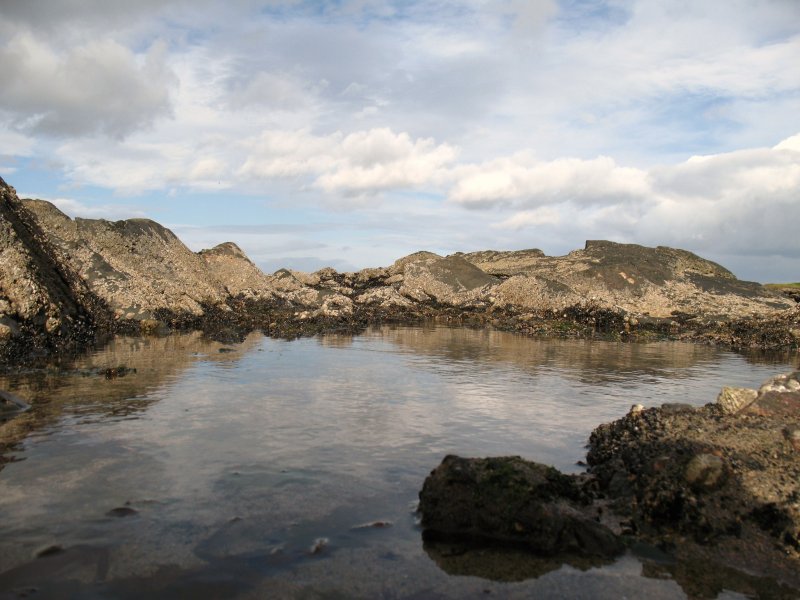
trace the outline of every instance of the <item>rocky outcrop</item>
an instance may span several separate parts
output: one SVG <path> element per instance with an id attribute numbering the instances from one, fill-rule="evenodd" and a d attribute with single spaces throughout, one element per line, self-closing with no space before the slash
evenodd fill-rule
<path id="1" fill-rule="evenodd" d="M 699 408 L 678 403 L 649 408 L 636 404 L 624 418 L 595 428 L 590 438 L 587 457 L 588 473 L 566 476 L 551 468 L 516 457 L 469 459 L 448 456 L 427 478 L 420 493 L 421 526 L 432 535 L 457 535 L 503 542 L 526 543 L 537 553 L 567 561 L 573 555 L 608 556 L 619 550 L 621 541 L 628 545 L 643 542 L 661 549 L 677 573 L 692 565 L 703 564 L 706 571 L 765 577 L 790 586 L 774 597 L 793 597 L 800 585 L 800 400 L 800 371 L 770 378 L 759 390 L 725 388 L 716 402 Z"/>
<path id="2" fill-rule="evenodd" d="M 38 227 L 36 221 L 18 200 L 15 190 L 0 179 L 0 346 L 4 347 L 9 342 L 23 337 L 35 345 L 46 336 L 53 338 L 80 337 L 88 331 L 92 322 L 103 321 L 106 316 L 105 307 L 89 289 L 85 282 L 66 262 L 63 255 L 50 243 L 49 236 Z"/>
<path id="3" fill-rule="evenodd" d="M 611 501 L 611 507 L 622 519 L 629 534 L 660 544 L 681 556 L 708 556 L 737 568 L 782 579 L 800 587 L 800 480 L 800 371 L 771 378 L 758 390 L 724 388 L 716 402 L 700 408 L 678 405 L 632 410 L 625 418 L 597 428 L 591 435 L 587 458 L 590 473 L 597 477 L 598 491 Z"/>
<path id="4" fill-rule="evenodd" d="M 71 219 L 47 201 L 27 200 L 22 204 L 52 245 L 60 251 L 62 259 L 71 270 L 77 273 L 95 295 L 103 300 L 113 313 L 115 320 L 146 321 L 157 320 L 163 311 L 197 318 L 204 314 L 204 306 L 224 307 L 229 294 L 216 276 L 212 274 L 203 258 L 191 251 L 169 230 L 154 221 L 143 219 L 134 219 L 112 222 L 100 219 Z"/>
<path id="5" fill-rule="evenodd" d="M 719 265 L 686 251 L 663 247 L 650 248 L 633 244 L 623 244 L 605 241 L 588 241 L 585 248 L 561 257 L 548 257 L 538 250 L 526 250 L 515 252 L 479 252 L 461 256 L 488 273 L 507 278 L 494 292 L 499 303 L 534 309 L 559 309 L 581 303 L 589 302 L 600 307 L 651 318 L 714 316 L 722 318 L 753 313 L 760 314 L 793 308 L 792 302 L 755 283 L 738 281 L 733 274 Z"/>
<path id="6" fill-rule="evenodd" d="M 610 336 L 626 339 L 669 337 L 740 346 L 796 346 L 800 340 L 800 308 L 792 300 L 755 283 L 741 282 L 723 267 L 682 250 L 598 241 L 588 241 L 585 248 L 560 257 L 547 257 L 541 250 L 489 251 L 442 256 L 429 252 L 416 252 L 387 267 L 342 274 L 329 267 L 310 274 L 283 269 L 271 275 L 262 273 L 237 245 L 229 242 L 195 254 L 165 227 L 144 218 L 119 221 L 70 218 L 45 200 L 18 200 L 14 190 L 3 182 L 0 229 L 0 345 L 35 337 L 40 340 L 77 339 L 77 332 L 128 330 L 161 330 L 166 327 L 261 328 L 271 334 L 291 336 L 339 328 L 354 330 L 372 322 L 438 319 L 451 323 L 485 326 L 545 336 Z"/>

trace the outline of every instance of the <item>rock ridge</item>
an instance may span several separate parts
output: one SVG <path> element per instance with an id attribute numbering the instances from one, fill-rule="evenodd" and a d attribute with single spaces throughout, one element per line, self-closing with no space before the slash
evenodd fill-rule
<path id="1" fill-rule="evenodd" d="M 168 328 L 261 329 L 272 335 L 292 336 L 332 329 L 356 330 L 372 322 L 412 322 L 433 319 L 449 323 L 492 327 L 529 334 L 589 337 L 599 335 L 628 339 L 675 338 L 737 346 L 796 347 L 800 336 L 800 309 L 794 300 L 755 283 L 740 281 L 726 268 L 684 250 L 593 240 L 565 256 L 548 257 L 539 249 L 458 253 L 444 257 L 424 250 L 399 259 L 390 266 L 340 273 L 329 267 L 310 274 L 284 269 L 266 275 L 232 241 L 194 253 L 168 229 L 149 219 L 110 220 L 71 218 L 47 201 L 18 199 L 14 189 L 0 179 L 0 356 L 14 356 L 6 349 L 26 344 L 22 341 L 35 337 L 43 348 L 66 339 L 77 339 L 79 331 L 162 331 Z"/>

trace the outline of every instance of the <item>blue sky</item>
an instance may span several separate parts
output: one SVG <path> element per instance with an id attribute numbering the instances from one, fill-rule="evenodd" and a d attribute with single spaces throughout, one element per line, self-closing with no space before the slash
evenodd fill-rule
<path id="1" fill-rule="evenodd" d="M 0 5 L 0 173 L 22 196 L 49 199 L 71 216 L 105 218 L 150 217 L 170 227 L 194 250 L 233 240 L 266 272 L 285 266 L 309 271 L 328 265 L 343 271 L 383 265 L 423 248 L 443 254 L 482 249 L 540 248 L 553 256 L 581 247 L 587 238 L 686 248 L 729 267 L 741 278 L 760 281 L 800 281 L 800 3 L 795 0 L 606 0 L 450 0 L 439 2 L 340 0 L 335 2 L 170 0 L 30 0 Z"/>

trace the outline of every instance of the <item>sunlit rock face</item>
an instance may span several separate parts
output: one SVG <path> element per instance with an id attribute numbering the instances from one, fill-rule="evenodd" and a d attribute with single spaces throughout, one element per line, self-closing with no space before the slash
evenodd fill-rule
<path id="1" fill-rule="evenodd" d="M 64 257 L 50 241 L 49 236 L 38 228 L 36 222 L 18 199 L 15 190 L 0 178 L 0 341 L 6 341 L 25 333 L 44 333 L 55 336 L 75 333 L 88 321 L 90 312 L 102 320 L 103 314 L 102 307 L 78 274 L 65 263 Z"/>
<path id="2" fill-rule="evenodd" d="M 329 267 L 310 274 L 282 269 L 271 275 L 263 273 L 236 244 L 228 242 L 195 254 L 168 229 L 149 219 L 115 220 L 70 218 L 45 200 L 19 200 L 13 188 L 2 182 L 0 237 L 0 342 L 33 334 L 43 336 L 70 336 L 76 328 L 132 326 L 149 332 L 165 325 L 222 325 L 228 321 L 246 322 L 249 327 L 298 323 L 326 327 L 335 322 L 355 327 L 371 321 L 430 318 L 445 315 L 449 319 L 474 318 L 476 324 L 491 323 L 522 331 L 519 324 L 551 319 L 568 321 L 579 327 L 635 331 L 641 328 L 673 334 L 681 327 L 697 338 L 731 320 L 763 319 L 774 331 L 764 332 L 760 324 L 751 335 L 737 327 L 724 332 L 727 341 L 768 339 L 772 345 L 796 343 L 799 316 L 794 301 L 756 283 L 738 281 L 727 269 L 684 250 L 589 240 L 584 248 L 559 257 L 547 257 L 541 250 L 487 251 L 441 256 L 424 250 L 402 258 L 387 267 L 342 274 Z M 541 333 L 541 327 L 530 325 L 531 331 Z"/>
<path id="3" fill-rule="evenodd" d="M 154 221 L 143 219 L 134 219 L 112 222 L 100 219 L 71 219 L 47 201 L 27 200 L 22 203 L 52 244 L 60 250 L 68 266 L 79 274 L 93 292 L 106 302 L 117 319 L 142 320 L 155 318 L 159 308 L 198 316 L 203 314 L 203 305 L 222 305 L 228 296 L 224 287 L 216 277 L 212 275 L 206 261 L 188 248 L 169 230 Z"/>
<path id="4" fill-rule="evenodd" d="M 461 255 L 467 260 L 489 273 L 507 279 L 494 291 L 500 303 L 531 308 L 561 308 L 581 302 L 589 302 L 635 314 L 656 317 L 669 317 L 677 313 L 692 315 L 744 316 L 754 313 L 765 314 L 792 308 L 794 303 L 756 283 L 740 281 L 727 269 L 687 251 L 664 247 L 651 248 L 633 244 L 622 244 L 606 241 L 588 241 L 585 248 L 560 257 L 548 257 L 538 250 L 502 252 L 485 251 Z"/>

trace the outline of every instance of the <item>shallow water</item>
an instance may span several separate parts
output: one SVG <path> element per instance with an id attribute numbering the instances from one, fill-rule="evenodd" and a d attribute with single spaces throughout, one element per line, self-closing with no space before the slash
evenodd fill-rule
<path id="1" fill-rule="evenodd" d="M 687 402 L 698 405 L 713 401 L 722 385 L 756 387 L 769 376 L 794 368 L 787 356 L 741 355 L 702 346 L 679 343 L 630 344 L 568 340 L 538 340 L 505 333 L 461 329 L 384 327 L 354 337 L 332 335 L 288 342 L 253 334 L 239 344 L 224 345 L 193 334 L 154 338 L 120 338 L 66 370 L 33 370 L 0 376 L 0 386 L 31 402 L 34 409 L 0 425 L 0 443 L 17 443 L 4 457 L 13 459 L 0 473 L 0 597 L 75 598 L 141 597 L 434 598 L 493 597 L 590 598 L 684 598 L 686 585 L 666 558 L 641 550 L 599 567 L 544 564 L 516 556 L 481 556 L 471 565 L 436 548 L 424 548 L 413 507 L 425 476 L 448 453 L 475 456 L 516 454 L 577 473 L 587 437 L 595 425 L 624 415 L 633 403 Z M 492 560 L 515 566 L 505 583 L 480 577 Z M 733 575 L 709 588 L 720 598 L 743 598 Z M 122 364 L 136 372 L 106 372 Z"/>

